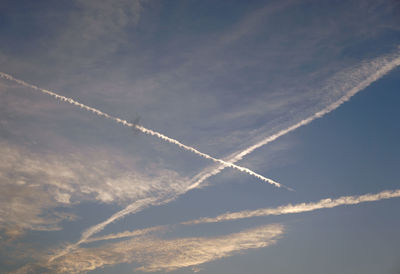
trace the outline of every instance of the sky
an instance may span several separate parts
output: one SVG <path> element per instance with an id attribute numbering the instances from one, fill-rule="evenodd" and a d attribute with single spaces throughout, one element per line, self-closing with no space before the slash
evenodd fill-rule
<path id="1" fill-rule="evenodd" d="M 169 273 L 234 274 L 251 273 L 314 274 L 321 273 L 376 274 L 400 274 L 400 269 L 400 143 L 400 93 L 400 2 L 393 0 L 320 1 L 314 0 L 252 1 L 59 0 L 20 1 L 2 0 L 0 14 L 0 273 Z"/>

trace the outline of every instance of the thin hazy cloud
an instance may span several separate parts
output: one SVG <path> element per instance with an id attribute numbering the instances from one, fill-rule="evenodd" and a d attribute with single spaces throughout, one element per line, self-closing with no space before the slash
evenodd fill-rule
<path id="1" fill-rule="evenodd" d="M 257 149 L 274 141 L 280 137 L 285 135 L 299 128 L 308 124 L 317 119 L 322 117 L 336 109 L 349 100 L 355 95 L 370 85 L 375 82 L 400 65 L 400 52 L 395 53 L 377 58 L 371 61 L 365 62 L 358 68 L 352 71 L 347 72 L 348 82 L 354 81 L 354 78 L 365 77 L 362 81 L 357 82 L 355 86 L 348 90 L 347 93 L 336 101 L 310 116 L 272 135 L 267 137 L 242 151 L 236 152 L 226 158 L 227 162 L 235 163 L 243 159 L 247 155 L 251 153 Z M 207 168 L 195 176 L 195 181 L 189 188 L 196 188 L 204 181 L 212 176 L 219 174 L 219 173 L 227 167 L 222 165 L 214 168 Z M 337 83 L 338 88 L 343 86 L 343 83 Z M 331 89 L 335 89 L 335 85 Z"/>
<path id="2" fill-rule="evenodd" d="M 162 271 L 172 271 L 181 268 L 196 266 L 208 262 L 233 255 L 243 250 L 263 248 L 275 243 L 284 234 L 284 226 L 279 224 L 271 224 L 246 230 L 236 233 L 215 237 L 182 238 L 174 239 L 160 239 L 153 237 L 140 237 L 125 241 L 114 243 L 105 244 L 98 247 L 90 248 L 79 248 L 64 256 L 43 265 L 58 273 L 81 273 L 111 265 L 122 263 L 136 263 L 142 266 L 135 269 L 147 272 Z"/>
<path id="3" fill-rule="evenodd" d="M 398 181 L 399 139 L 398 118 L 400 49 L 400 4 L 385 0 L 327 1 L 221 1 L 74 0 L 36 3 L 5 1 L 1 8 L 0 86 L 0 272 L 21 274 L 32 273 L 139 273 L 146 272 L 255 273 L 324 273 L 328 269 L 335 273 L 352 272 L 370 274 L 396 269 L 400 243 L 396 234 L 399 222 L 391 213 L 396 211 L 400 196 Z M 316 213 L 328 210 L 347 213 L 332 221 L 315 223 Z M 285 219 L 288 224 L 269 224 L 272 218 Z M 291 235 L 279 242 L 289 230 Z M 327 238 L 324 229 L 332 233 Z M 374 219 L 379 215 L 378 227 Z M 359 233 L 360 224 L 365 233 Z"/>
<path id="4" fill-rule="evenodd" d="M 233 168 L 240 171 L 248 174 L 277 187 L 286 187 L 273 180 L 256 173 L 250 169 L 233 164 L 220 159 L 215 158 L 205 153 L 203 153 L 192 147 L 184 144 L 172 138 L 166 136 L 156 131 L 148 129 L 140 125 L 132 123 L 120 118 L 112 116 L 97 109 L 78 102 L 72 99 L 58 94 L 52 91 L 40 88 L 34 85 L 27 83 L 8 74 L 0 72 L 0 77 L 1 77 L 10 81 L 13 81 L 21 85 L 41 92 L 49 95 L 57 99 L 79 107 L 83 109 L 93 113 L 99 116 L 104 117 L 111 120 L 128 127 L 134 128 L 140 131 L 145 134 L 149 135 L 154 136 L 165 141 L 169 143 L 174 144 L 183 149 L 194 153 L 202 157 L 224 165 L 224 166 Z"/>
<path id="5" fill-rule="evenodd" d="M 257 217 L 278 215 L 295 214 L 314 211 L 317 210 L 336 207 L 346 205 L 356 205 L 361 203 L 376 202 L 383 200 L 391 199 L 400 197 L 400 189 L 396 190 L 387 190 L 374 194 L 370 194 L 350 196 L 344 196 L 337 198 L 326 198 L 316 202 L 283 205 L 275 208 L 268 208 L 225 213 L 215 217 L 206 217 L 180 223 L 180 225 L 193 225 L 207 223 L 215 223 L 227 221 L 231 221 L 249 218 Z M 172 227 L 171 225 L 165 225 L 163 226 L 157 226 L 138 230 L 121 232 L 123 233 L 110 234 L 90 239 L 86 242 L 92 242 L 110 239 L 117 239 L 140 236 L 156 231 L 160 231 L 168 229 Z"/>
<path id="6" fill-rule="evenodd" d="M 236 162 L 242 159 L 243 157 L 257 149 L 289 133 L 302 126 L 306 125 L 319 118 L 336 109 L 349 100 L 353 96 L 367 87 L 382 77 L 395 68 L 400 65 L 400 61 L 399 52 L 383 56 L 375 59 L 369 62 L 364 63 L 361 67 L 349 73 L 349 79 L 353 81 L 353 75 L 362 76 L 365 78 L 349 90 L 346 94 L 336 101 L 309 117 L 281 131 L 266 138 L 254 145 L 240 152 L 235 153 L 227 159 L 230 162 Z M 96 225 L 86 230 L 82 235 L 80 240 L 76 243 L 69 246 L 63 251 L 51 258 L 52 260 L 66 254 L 88 240 L 93 235 L 103 230 L 109 224 L 125 216 L 139 211 L 151 205 L 166 203 L 174 199 L 174 197 L 164 201 L 153 198 L 137 201 L 118 212 L 103 222 Z M 176 197 L 190 190 L 198 187 L 207 179 L 212 176 L 217 174 L 223 170 L 226 166 L 221 166 L 210 170 L 210 168 L 204 170 L 194 177 L 187 188 L 180 193 L 176 193 Z"/>

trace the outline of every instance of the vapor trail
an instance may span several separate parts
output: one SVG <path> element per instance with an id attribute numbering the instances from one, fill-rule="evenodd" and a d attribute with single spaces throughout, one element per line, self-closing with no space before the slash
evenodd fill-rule
<path id="1" fill-rule="evenodd" d="M 232 213 L 226 213 L 213 218 L 201 218 L 196 220 L 180 223 L 186 225 L 190 225 L 204 223 L 212 223 L 230 220 L 234 220 L 255 217 L 260 216 L 279 215 L 299 213 L 308 212 L 325 208 L 331 208 L 343 205 L 353 205 L 366 202 L 371 202 L 400 197 L 400 189 L 395 190 L 388 190 L 373 194 L 367 194 L 359 196 L 344 196 L 334 199 L 329 198 L 320 200 L 321 201 L 310 203 L 302 203 L 293 205 L 291 204 L 274 208 L 269 208 L 236 212 Z"/>
<path id="2" fill-rule="evenodd" d="M 184 144 L 174 139 L 164 135 L 156 131 L 148 129 L 140 125 L 132 123 L 117 117 L 112 116 L 97 109 L 78 102 L 72 99 L 58 94 L 52 91 L 44 89 L 28 83 L 22 80 L 17 79 L 10 75 L 2 72 L 0 72 L 0 77 L 17 83 L 23 86 L 39 91 L 43 93 L 51 96 L 59 100 L 64 101 L 71 104 L 79 107 L 95 114 L 99 116 L 107 118 L 125 126 L 137 129 L 138 130 L 145 134 L 157 137 L 169 143 L 174 144 L 183 149 L 194 153 L 206 159 L 209 159 L 213 161 L 221 164 L 225 167 L 230 167 L 253 176 L 261 180 L 277 187 L 284 187 L 290 190 L 290 188 L 288 188 L 271 179 L 265 177 L 247 168 L 236 165 L 217 158 L 215 158 L 192 147 Z"/>
<path id="3" fill-rule="evenodd" d="M 254 210 L 250 210 L 231 213 L 226 213 L 213 218 L 202 218 L 185 222 L 181 222 L 180 225 L 192 225 L 206 223 L 213 223 L 225 221 L 242 219 L 254 217 L 277 215 L 291 214 L 308 212 L 326 208 L 331 208 L 343 205 L 354 205 L 367 202 L 373 202 L 400 197 L 400 189 L 395 190 L 387 190 L 374 194 L 368 194 L 357 196 L 344 196 L 334 199 L 331 198 L 323 199 L 317 202 L 295 204 L 295 205 L 290 204 L 273 208 L 267 208 Z M 89 239 L 87 242 L 92 242 L 104 240 L 125 238 L 128 237 L 133 237 L 146 234 L 150 232 L 163 230 L 169 227 L 167 224 L 162 226 L 156 226 L 144 229 L 130 231 L 114 234 L 109 234 L 101 237 Z"/>
<path id="4" fill-rule="evenodd" d="M 88 243 L 100 241 L 110 240 L 114 239 L 129 238 L 141 236 L 148 234 L 152 232 L 161 231 L 165 230 L 170 226 L 166 225 L 161 225 L 163 226 L 156 226 L 148 228 L 135 230 L 133 231 L 125 231 L 120 233 L 112 234 L 107 235 L 98 237 L 94 237 L 86 240 L 85 243 Z"/>
<path id="5" fill-rule="evenodd" d="M 80 239 L 75 243 L 71 244 L 67 246 L 62 250 L 49 258 L 49 262 L 50 262 L 69 253 L 79 247 L 83 243 L 87 242 L 88 239 L 93 235 L 101 231 L 108 225 L 127 215 L 141 210 L 148 205 L 157 203 L 157 198 L 144 198 L 133 203 L 129 205 L 123 209 L 114 214 L 106 220 L 98 224 L 91 227 L 83 232 Z"/>
<path id="6" fill-rule="evenodd" d="M 379 65 L 379 69 L 373 72 L 364 80 L 359 83 L 339 99 L 321 110 L 295 124 L 272 135 L 251 146 L 240 152 L 236 152 L 227 157 L 225 161 L 232 163 L 235 163 L 255 150 L 295 130 L 300 127 L 304 126 L 336 109 L 346 102 L 352 97 L 400 65 L 400 53 L 398 50 L 396 53 L 377 58 L 374 60 L 365 64 L 361 68 L 361 70 L 368 70 L 370 66 L 374 67 Z M 188 188 L 192 189 L 197 187 L 204 181 L 210 177 L 219 173 L 227 166 L 220 166 L 207 169 L 195 176 L 195 182 Z"/>
<path id="7" fill-rule="evenodd" d="M 240 152 L 236 152 L 227 158 L 227 161 L 237 162 L 256 149 L 271 142 L 284 135 L 321 117 L 337 108 L 357 93 L 365 88 L 395 68 L 400 65 L 400 59 L 398 51 L 397 53 L 380 57 L 366 64 L 366 66 L 378 65 L 379 69 L 370 73 L 371 75 L 351 89 L 337 101 L 329 105 L 320 111 L 301 121 L 264 139 L 261 141 Z M 164 204 L 175 199 L 178 196 L 183 194 L 192 189 L 196 188 L 208 178 L 219 173 L 227 166 L 223 165 L 210 169 L 206 169 L 193 178 L 187 188 L 175 194 L 175 196 L 163 201 L 157 201 L 149 199 L 143 202 L 139 201 L 129 205 L 127 207 L 111 216 L 110 218 L 88 229 L 82 233 L 81 239 L 77 242 L 69 246 L 63 251 L 57 254 L 50 259 L 50 261 L 66 254 L 88 240 L 93 235 L 101 231 L 109 224 L 125 216 L 139 211 L 143 208 L 153 204 Z M 369 70 L 363 67 L 362 70 Z M 137 202 L 141 202 L 139 207 Z"/>

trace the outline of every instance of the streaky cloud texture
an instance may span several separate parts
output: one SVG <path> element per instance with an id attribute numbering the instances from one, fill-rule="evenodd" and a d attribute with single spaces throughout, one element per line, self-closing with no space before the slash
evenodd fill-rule
<path id="1" fill-rule="evenodd" d="M 227 161 L 232 162 L 236 162 L 244 158 L 243 157 L 257 149 L 293 131 L 302 126 L 306 125 L 338 108 L 356 94 L 375 82 L 395 68 L 400 65 L 400 60 L 399 51 L 379 57 L 370 61 L 362 63 L 359 67 L 353 69 L 342 73 L 342 81 L 331 84 L 338 89 L 348 88 L 345 94 L 337 100 L 321 110 L 295 124 L 272 135 L 240 152 L 233 153 L 231 156 L 227 157 Z M 215 168 L 207 168 L 198 174 L 189 182 L 189 186 L 181 191 L 176 193 L 175 197 L 169 197 L 165 200 L 156 198 L 147 198 L 136 201 L 120 211 L 116 213 L 106 220 L 88 229 L 82 233 L 81 238 L 77 243 L 69 245 L 65 250 L 53 256 L 50 260 L 57 258 L 66 254 L 88 240 L 93 235 L 101 231 L 109 224 L 129 214 L 137 212 L 150 205 L 163 204 L 173 200 L 178 196 L 192 189 L 197 188 L 208 178 L 221 172 L 226 167 L 223 165 Z"/>
<path id="2" fill-rule="evenodd" d="M 0 273 L 114 273 L 123 274 L 150 272 L 161 273 L 244 274 L 284 273 L 288 274 L 393 273 L 398 270 L 400 240 L 398 211 L 400 146 L 399 108 L 400 2 L 395 0 L 366 0 L 344 1 L 314 0 L 218 1 L 89 0 L 24 1 L 3 0 L 0 12 L 0 184 Z M 279 246 L 263 248 L 277 242 Z M 272 188 L 265 180 L 281 189 Z"/>
<path id="3" fill-rule="evenodd" d="M 372 202 L 396 198 L 400 198 L 400 189 L 396 190 L 387 190 L 374 194 L 368 194 L 356 196 L 343 196 L 335 199 L 333 198 L 326 198 L 316 202 L 283 205 L 275 208 L 268 208 L 253 210 L 249 210 L 237 212 L 230 212 L 214 217 L 206 217 L 180 223 L 180 225 L 193 225 L 207 223 L 214 223 L 226 221 L 243 219 L 255 217 L 278 215 L 293 214 L 315 211 L 316 210 L 328 208 L 332 208 L 344 205 L 356 205 L 361 203 Z M 86 242 L 92 242 L 112 239 L 116 239 L 130 237 L 134 237 L 150 233 L 156 231 L 166 230 L 166 229 L 171 226 L 166 225 L 162 226 L 158 226 L 132 231 L 127 231 L 120 233 L 106 235 L 88 240 Z"/>
<path id="4" fill-rule="evenodd" d="M 123 263 L 134 263 L 142 266 L 135 266 L 136 270 L 148 272 L 161 271 L 172 271 L 181 268 L 194 266 L 219 259 L 225 257 L 231 256 L 240 251 L 251 249 L 263 248 L 275 243 L 284 233 L 284 226 L 277 223 L 246 230 L 236 233 L 221 236 L 205 238 L 201 237 L 195 238 L 161 239 L 152 237 L 136 238 L 127 241 L 105 244 L 98 247 L 88 248 L 80 248 L 43 266 L 58 273 L 84 273 L 88 271 L 107 266 Z"/>
<path id="5" fill-rule="evenodd" d="M 1 77 L 10 81 L 13 81 L 21 85 L 41 92 L 49 95 L 59 100 L 64 101 L 98 115 L 114 121 L 125 126 L 137 129 L 143 133 L 159 138 L 169 143 L 174 144 L 183 149 L 194 153 L 202 157 L 224 165 L 224 166 L 233 168 L 245 173 L 249 174 L 261 180 L 277 187 L 286 187 L 278 183 L 273 180 L 256 173 L 250 169 L 233 164 L 220 159 L 215 158 L 192 147 L 184 144 L 176 140 L 158 132 L 130 122 L 120 118 L 112 116 L 95 108 L 88 106 L 70 98 L 60 95 L 52 91 L 35 86 L 24 81 L 16 78 L 6 73 L 0 72 L 0 77 Z"/>
<path id="6" fill-rule="evenodd" d="M 128 238 L 142 236 L 153 232 L 157 232 L 162 231 L 168 228 L 170 226 L 164 225 L 160 226 L 158 226 L 142 229 L 131 231 L 125 231 L 120 233 L 105 235 L 106 236 L 93 237 L 86 240 L 85 243 L 89 243 L 93 242 L 111 240 L 115 239 Z"/>
<path id="7" fill-rule="evenodd" d="M 317 119 L 322 117 L 336 109 L 349 100 L 355 95 L 400 65 L 400 49 L 397 52 L 379 57 L 370 61 L 365 61 L 358 67 L 352 70 L 345 72 L 346 74 L 347 81 L 342 82 L 340 78 L 337 83 L 331 83 L 332 93 L 338 92 L 343 88 L 348 89 L 345 94 L 336 101 L 330 104 L 321 110 L 306 118 L 272 135 L 265 138 L 253 145 L 247 148 L 242 151 L 236 152 L 225 158 L 227 162 L 235 163 L 243 159 L 247 155 L 259 148 L 274 141 L 280 137 L 285 135 L 299 128 L 308 124 Z M 198 179 L 188 188 L 196 188 L 204 181 L 212 176 L 219 174 L 226 166 L 221 165 L 213 168 L 207 168 L 194 177 Z"/>
<path id="8" fill-rule="evenodd" d="M 84 201 L 95 201 L 99 203 L 124 205 L 143 200 L 148 202 L 159 199 L 182 190 L 187 179 L 182 180 L 178 174 L 170 170 L 157 169 L 150 175 L 131 167 L 123 157 L 114 153 L 113 161 L 109 161 L 107 155 L 111 151 L 97 151 L 93 153 L 82 150 L 71 155 L 61 155 L 50 153 L 38 153 L 22 146 L 17 146 L 5 141 L 0 141 L 0 154 L 4 156 L 0 157 L 0 177 L 2 190 L 0 194 L 0 230 L 4 229 L 8 234 L 14 234 L 18 231 L 33 230 L 39 231 L 56 230 L 61 230 L 59 223 L 64 220 L 73 220 L 75 216 L 63 212 L 63 208 L 72 207 Z"/>

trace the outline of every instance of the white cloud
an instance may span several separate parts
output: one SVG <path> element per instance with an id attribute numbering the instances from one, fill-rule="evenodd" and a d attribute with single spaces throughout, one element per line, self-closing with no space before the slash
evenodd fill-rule
<path id="1" fill-rule="evenodd" d="M 396 68 L 400 65 L 400 51 L 398 50 L 394 53 L 385 55 L 361 64 L 357 67 L 342 72 L 336 75 L 328 83 L 324 89 L 329 90 L 327 102 L 331 98 L 335 98 L 339 93 L 340 97 L 335 101 L 331 102 L 320 110 L 292 125 L 264 138 L 252 145 L 241 151 L 234 152 L 229 156 L 225 158 L 226 161 L 235 163 L 241 160 L 247 155 L 263 146 L 268 144 L 285 135 L 320 118 L 333 111 L 349 100 L 355 95 Z M 194 182 L 189 188 L 197 188 L 207 179 L 212 176 L 219 174 L 226 166 L 218 166 L 206 168 L 194 177 Z"/>
<path id="2" fill-rule="evenodd" d="M 281 130 L 274 134 L 265 138 L 242 151 L 234 153 L 226 159 L 229 161 L 236 162 L 240 160 L 248 154 L 261 147 L 298 128 L 308 124 L 317 119 L 322 117 L 339 107 L 353 96 L 388 73 L 395 68 L 400 65 L 400 61 L 399 52 L 383 56 L 362 64 L 357 68 L 350 71 L 345 77 L 346 81 L 337 83 L 334 90 L 338 93 L 344 93 L 341 97 L 310 116 L 286 128 Z M 174 193 L 172 197 L 167 198 L 163 197 L 161 199 L 155 198 L 147 198 L 136 201 L 104 221 L 86 230 L 82 235 L 80 240 L 74 244 L 70 245 L 63 251 L 58 254 L 54 255 L 52 259 L 54 259 L 64 255 L 77 247 L 88 239 L 93 235 L 101 231 L 109 224 L 129 214 L 137 212 L 150 205 L 161 204 L 166 203 L 180 195 L 192 189 L 200 187 L 202 183 L 210 177 L 215 175 L 222 171 L 225 167 L 220 165 L 219 167 L 207 168 L 202 171 L 191 180 L 181 185 L 180 190 Z"/>
<path id="3" fill-rule="evenodd" d="M 138 170 L 133 166 L 126 168 L 122 167 L 124 159 L 113 154 L 113 162 L 106 153 L 76 153 L 72 155 L 59 155 L 33 152 L 21 146 L 16 146 L 2 140 L 0 147 L 0 184 L 2 188 L 0 195 L 0 227 L 39 230 L 49 230 L 60 229 L 58 224 L 61 220 L 71 218 L 70 215 L 51 212 L 56 207 L 68 206 L 85 201 L 97 201 L 103 203 L 113 203 L 122 205 L 143 199 L 156 199 L 172 193 L 180 192 L 184 181 L 175 171 L 158 169 L 150 175 Z"/>
<path id="4" fill-rule="evenodd" d="M 47 267 L 58 273 L 83 273 L 92 270 L 121 263 L 132 263 L 141 264 L 135 269 L 147 272 L 162 271 L 172 271 L 180 268 L 191 267 L 219 259 L 225 257 L 231 256 L 240 251 L 265 247 L 275 243 L 282 235 L 284 231 L 284 226 L 277 224 L 273 224 L 243 231 L 223 236 L 207 238 L 186 238 L 170 239 L 148 238 L 135 238 L 127 241 L 105 244 L 98 247 L 90 248 L 81 248 L 74 251 L 49 263 Z"/>
<path id="5" fill-rule="evenodd" d="M 211 156 L 196 149 L 196 148 L 186 145 L 175 139 L 169 137 L 161 133 L 154 130 L 149 129 L 137 124 L 132 123 L 120 118 L 112 116 L 100 110 L 81 103 L 71 98 L 60 95 L 50 90 L 47 90 L 28 83 L 22 80 L 17 79 L 12 76 L 2 72 L 0 72 L 0 77 L 20 84 L 23 86 L 39 91 L 43 93 L 51 96 L 61 101 L 63 101 L 95 114 L 101 117 L 110 119 L 119 124 L 138 130 L 145 134 L 156 137 L 164 141 L 175 145 L 182 149 L 192 152 L 197 155 L 223 165 L 227 167 L 230 167 L 253 176 L 261 180 L 277 187 L 284 187 L 284 186 L 273 180 L 265 177 L 245 167 L 239 166 L 234 164 Z M 106 195 L 105 199 L 108 199 L 108 195 Z"/>
<path id="6" fill-rule="evenodd" d="M 141 0 L 120 0 L 112 1 L 108 0 L 104 1 L 92 1 L 78 0 L 74 2 L 75 8 L 69 15 L 67 24 L 64 28 L 59 30 L 59 34 L 53 42 L 50 54 L 57 59 L 65 59 L 69 63 L 73 61 L 84 66 L 91 66 L 93 62 L 98 62 L 102 59 L 115 52 L 121 44 L 125 42 L 128 36 L 126 32 L 126 29 L 137 24 L 140 19 L 142 8 Z"/>

